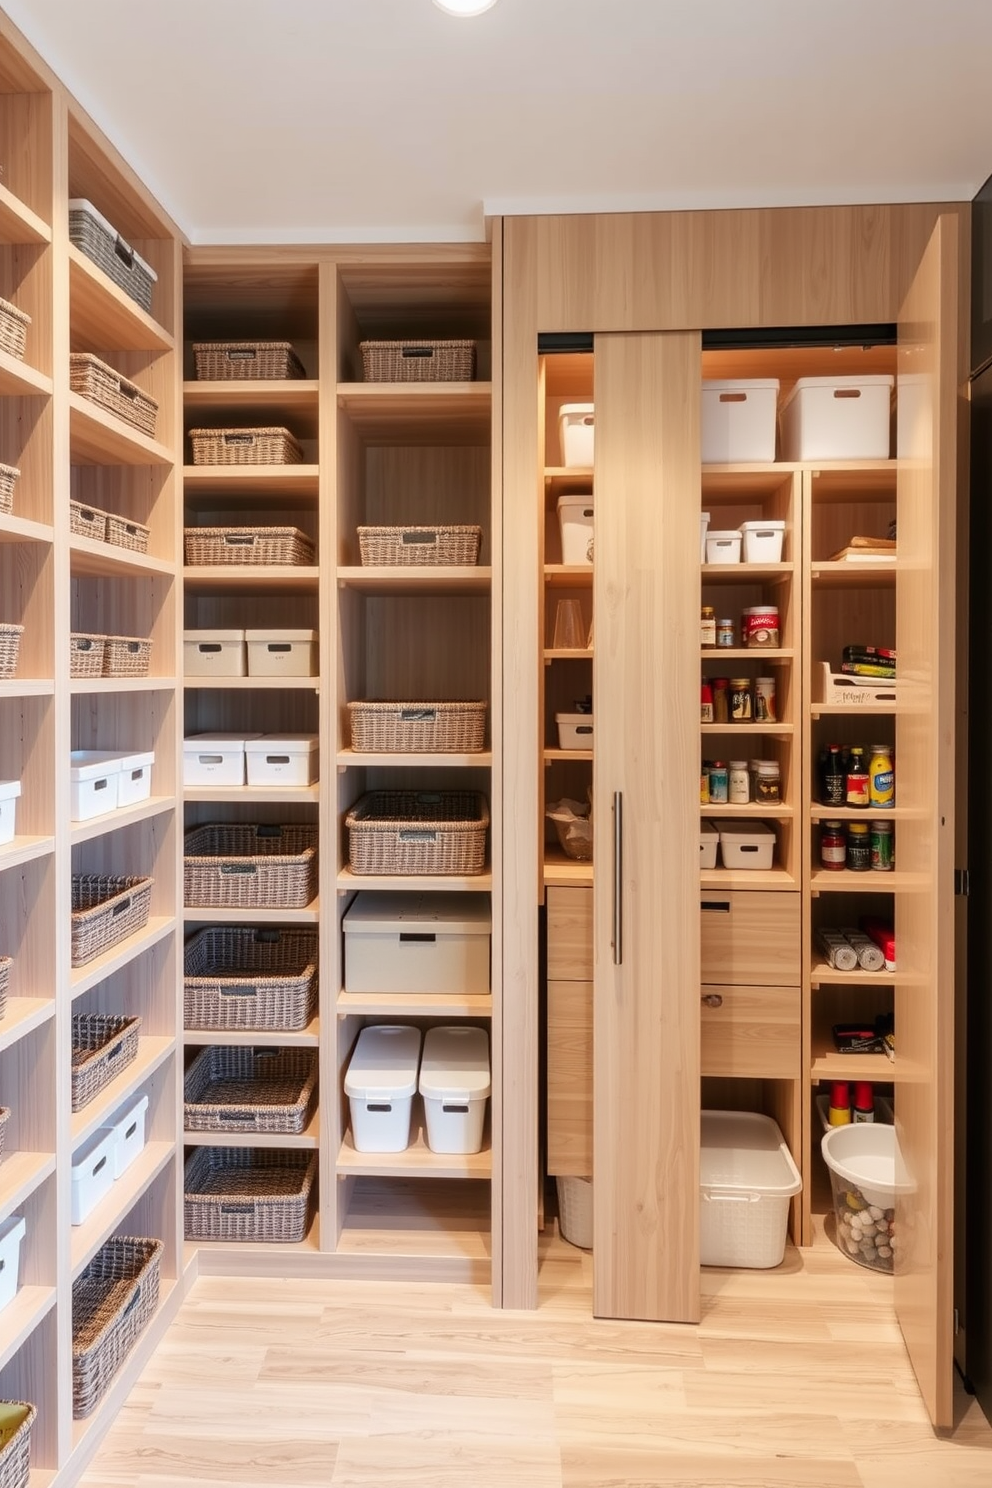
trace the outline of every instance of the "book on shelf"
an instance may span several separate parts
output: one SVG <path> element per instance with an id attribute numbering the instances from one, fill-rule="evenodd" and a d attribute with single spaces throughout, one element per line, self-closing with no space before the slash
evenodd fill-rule
<path id="1" fill-rule="evenodd" d="M 887 680 L 894 680 L 896 676 L 896 670 L 894 666 L 856 661 L 842 661 L 841 666 L 841 672 L 846 675 L 857 676 Z"/>
<path id="2" fill-rule="evenodd" d="M 842 655 L 844 660 L 853 661 L 863 660 L 868 661 L 888 661 L 894 664 L 897 658 L 897 652 L 895 648 L 878 647 L 873 645 L 856 643 L 851 643 L 843 647 Z"/>

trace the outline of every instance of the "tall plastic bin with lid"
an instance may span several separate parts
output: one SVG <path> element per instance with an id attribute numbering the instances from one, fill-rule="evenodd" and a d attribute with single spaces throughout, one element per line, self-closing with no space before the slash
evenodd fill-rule
<path id="1" fill-rule="evenodd" d="M 417 1028 L 404 1025 L 371 1025 L 361 1029 L 346 1073 L 344 1088 L 350 1103 L 352 1138 L 357 1152 L 392 1153 L 403 1151 L 409 1146 L 413 1099 L 416 1094 L 422 1036 Z"/>
<path id="2" fill-rule="evenodd" d="M 775 1121 L 758 1113 L 705 1110 L 701 1114 L 700 1181 L 700 1264 L 709 1266 L 766 1269 L 779 1265 L 784 1258 L 790 1199 L 802 1189 L 802 1179 Z"/>
<path id="3" fill-rule="evenodd" d="M 563 404 L 559 411 L 559 431 L 562 465 L 567 468 L 591 468 L 594 462 L 595 411 L 593 403 Z"/>
<path id="4" fill-rule="evenodd" d="M 592 496 L 587 494 L 566 494 L 557 499 L 557 510 L 560 528 L 563 564 L 571 566 L 580 565 L 590 565 L 593 561 L 594 510 Z"/>
<path id="5" fill-rule="evenodd" d="M 783 459 L 799 461 L 888 459 L 890 451 L 890 410 L 894 378 L 890 375 L 811 377 L 799 379 L 781 407 Z"/>
<path id="6" fill-rule="evenodd" d="M 779 385 L 778 379 L 737 379 L 733 380 L 705 380 L 702 385 L 701 411 L 702 463 L 774 463 L 776 450 L 776 414 Z"/>
<path id="7" fill-rule="evenodd" d="M 428 1146 L 434 1153 L 469 1154 L 478 1152 L 482 1146 L 486 1108 L 491 1088 L 488 1034 L 481 1028 L 463 1024 L 432 1027 L 425 1036 L 418 1088 L 424 1102 Z"/>

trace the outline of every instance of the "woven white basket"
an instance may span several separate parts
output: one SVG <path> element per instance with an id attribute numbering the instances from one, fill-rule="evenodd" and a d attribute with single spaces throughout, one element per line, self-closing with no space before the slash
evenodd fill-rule
<path id="1" fill-rule="evenodd" d="M 559 1211 L 559 1229 L 563 1238 L 577 1247 L 588 1250 L 593 1249 L 593 1182 L 591 1178 L 564 1176 L 557 1176 L 556 1180 Z"/>

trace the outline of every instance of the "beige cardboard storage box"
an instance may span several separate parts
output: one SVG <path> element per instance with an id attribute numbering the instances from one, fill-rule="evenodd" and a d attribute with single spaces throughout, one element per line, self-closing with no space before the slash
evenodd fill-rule
<path id="1" fill-rule="evenodd" d="M 245 632 L 247 651 L 249 676 L 273 676 L 304 677 L 317 675 L 317 632 L 313 630 L 266 630 L 250 629 Z"/>
<path id="2" fill-rule="evenodd" d="M 246 675 L 245 640 L 245 630 L 192 630 L 183 632 L 183 656 L 185 675 L 199 677 L 238 677 Z"/>
<path id="3" fill-rule="evenodd" d="M 487 894 L 360 892 L 344 916 L 345 970 L 344 985 L 347 992 L 368 992 L 462 994 L 487 994 L 490 990 L 490 957 L 491 911 Z"/>

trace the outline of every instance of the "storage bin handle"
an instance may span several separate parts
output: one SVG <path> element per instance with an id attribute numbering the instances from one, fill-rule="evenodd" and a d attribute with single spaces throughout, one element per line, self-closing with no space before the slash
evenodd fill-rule
<path id="1" fill-rule="evenodd" d="M 575 731 L 577 735 L 591 735 L 593 732 L 593 726 L 589 725 L 577 725 Z"/>
<path id="2" fill-rule="evenodd" d="M 221 985 L 219 989 L 221 997 L 234 996 L 246 996 L 253 997 L 257 995 L 257 987 L 250 985 Z"/>
<path id="3" fill-rule="evenodd" d="M 132 895 L 128 897 L 113 907 L 111 913 L 112 917 L 116 917 L 130 909 L 132 904 Z"/>
<path id="4" fill-rule="evenodd" d="M 103 1155 L 91 1171 L 90 1177 L 94 1177 L 106 1166 L 107 1160 L 107 1156 Z"/>
<path id="5" fill-rule="evenodd" d="M 124 1136 L 124 1140 L 127 1141 L 136 1133 L 138 1123 L 135 1121 L 126 1129 Z"/>
<path id="6" fill-rule="evenodd" d="M 432 359 L 435 353 L 435 348 L 426 346 L 403 346 L 401 353 L 402 358 Z"/>
<path id="7" fill-rule="evenodd" d="M 437 841 L 437 831 L 428 829 L 400 829 L 398 836 L 400 842 L 412 843 L 416 842 L 433 843 Z"/>
<path id="8" fill-rule="evenodd" d="M 138 388 L 123 378 L 120 378 L 118 382 L 118 390 L 121 395 L 133 400 L 137 398 L 139 394 Z"/>
<path id="9" fill-rule="evenodd" d="M 140 1283 L 136 1288 L 133 1296 L 128 1303 L 123 1312 L 122 1317 L 126 1317 L 140 1301 L 142 1292 Z"/>
<path id="10" fill-rule="evenodd" d="M 724 403 L 738 403 L 747 401 L 747 392 L 737 391 L 739 392 L 721 392 L 719 395 L 719 402 Z"/>
<path id="11" fill-rule="evenodd" d="M 705 899 L 701 901 L 701 911 L 708 912 L 722 912 L 729 913 L 731 910 L 731 903 L 729 899 L 722 899 L 718 900 L 710 899 Z"/>
<path id="12" fill-rule="evenodd" d="M 252 863 L 222 863 L 220 870 L 222 875 L 255 875 L 257 871 L 256 865 Z"/>
<path id="13" fill-rule="evenodd" d="M 833 390 L 833 395 L 835 399 L 840 399 L 844 398 L 851 399 L 856 399 L 861 397 L 861 389 L 857 388 L 841 388 Z"/>
<path id="14" fill-rule="evenodd" d="M 132 655 L 137 654 L 141 647 L 142 643 L 139 641 L 129 641 L 126 645 L 127 652 Z"/>
<path id="15" fill-rule="evenodd" d="M 282 654 L 289 653 L 292 648 L 291 643 L 285 642 L 270 642 L 266 644 L 267 653 L 272 654 Z"/>
<path id="16" fill-rule="evenodd" d="M 373 1102 L 367 1102 L 366 1107 L 367 1111 L 375 1113 L 388 1113 L 392 1111 L 392 1107 L 391 1103 Z"/>
<path id="17" fill-rule="evenodd" d="M 237 1122 L 255 1125 L 257 1120 L 256 1113 L 236 1110 L 222 1110 L 218 1112 L 218 1118 L 223 1121 L 232 1122 Z"/>
<path id="18" fill-rule="evenodd" d="M 743 1194 L 739 1193 L 714 1193 L 702 1192 L 702 1198 L 706 1203 L 755 1203 L 760 1200 L 761 1195 L 754 1193 Z"/>
<path id="19" fill-rule="evenodd" d="M 239 349 L 227 348 L 224 354 L 226 358 L 229 362 L 234 362 L 251 360 L 256 358 L 259 352 L 254 348 L 243 348 Z"/>
<path id="20" fill-rule="evenodd" d="M 266 764 L 272 765 L 279 764 L 288 764 L 291 757 L 287 754 L 272 754 L 265 756 Z"/>
<path id="21" fill-rule="evenodd" d="M 223 762 L 223 755 L 219 754 L 209 755 L 202 754 L 197 756 L 197 762 L 202 765 L 206 766 L 220 764 Z"/>
<path id="22" fill-rule="evenodd" d="M 222 649 L 221 643 L 206 643 L 202 642 L 197 644 L 197 649 L 199 654 L 218 654 Z"/>
<path id="23" fill-rule="evenodd" d="M 436 943 L 437 937 L 435 933 L 419 932 L 404 932 L 400 931 L 399 940 L 400 944 L 407 943 Z"/>
<path id="24" fill-rule="evenodd" d="M 401 541 L 402 545 L 437 545 L 439 535 L 435 532 L 415 530 L 402 532 Z"/>
<path id="25" fill-rule="evenodd" d="M 251 1215 L 254 1211 L 254 1205 L 250 1204 L 220 1204 L 220 1211 L 222 1214 L 235 1215 Z"/>
<path id="26" fill-rule="evenodd" d="M 234 546 L 245 546 L 250 547 L 255 545 L 256 537 L 250 534 L 241 535 L 228 533 L 224 535 L 224 540 L 227 545 Z"/>
<path id="27" fill-rule="evenodd" d="M 257 838 L 263 838 L 278 839 L 282 837 L 282 827 L 276 824 L 263 824 L 258 825 L 256 829 L 256 834 Z"/>
<path id="28" fill-rule="evenodd" d="M 134 251 L 128 243 L 118 234 L 115 238 L 114 251 L 116 255 L 125 265 L 129 269 L 134 268 Z"/>
<path id="29" fill-rule="evenodd" d="M 433 708 L 415 709 L 411 708 L 409 709 L 401 709 L 400 718 L 402 722 L 435 721 L 437 716 L 437 710 Z"/>
<path id="30" fill-rule="evenodd" d="M 224 433 L 223 438 L 224 444 L 230 446 L 236 445 L 249 446 L 255 444 L 255 436 L 250 434 L 238 433 Z"/>
<path id="31" fill-rule="evenodd" d="M 93 648 L 93 641 L 88 638 L 83 638 L 75 641 L 75 650 L 82 652 L 88 651 Z"/>
<path id="32" fill-rule="evenodd" d="M 123 1039 L 115 1045 L 106 1050 L 106 1057 L 108 1061 L 113 1059 L 123 1052 L 125 1045 Z"/>
<path id="33" fill-rule="evenodd" d="M 442 1111 L 446 1114 L 469 1114 L 469 1104 L 449 1104 L 443 1101 L 442 1106 Z"/>

